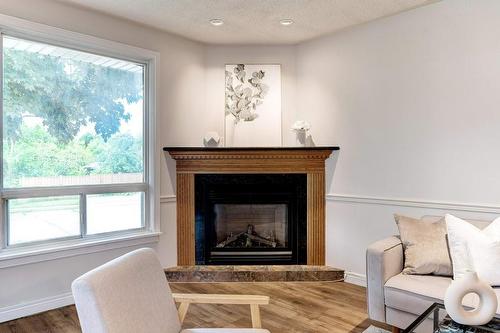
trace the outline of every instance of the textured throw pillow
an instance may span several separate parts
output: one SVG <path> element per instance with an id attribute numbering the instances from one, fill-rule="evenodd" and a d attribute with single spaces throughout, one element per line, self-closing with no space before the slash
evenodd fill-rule
<path id="1" fill-rule="evenodd" d="M 466 271 L 475 271 L 481 279 L 493 286 L 500 286 L 500 218 L 496 219 L 482 230 L 463 220 L 449 214 L 445 216 L 448 234 L 448 238 L 450 253 L 452 259 L 454 278 L 460 278 Z"/>
<path id="2" fill-rule="evenodd" d="M 446 276 L 451 276 L 453 273 L 446 238 L 446 226 L 444 218 L 437 221 L 433 222 L 397 215 L 394 215 L 399 231 L 404 250 L 405 260 L 403 274 L 430 274 Z"/>

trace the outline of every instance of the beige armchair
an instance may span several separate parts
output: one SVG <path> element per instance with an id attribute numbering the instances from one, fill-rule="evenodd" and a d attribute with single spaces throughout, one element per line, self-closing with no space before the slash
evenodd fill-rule
<path id="1" fill-rule="evenodd" d="M 85 274 L 74 281 L 72 285 L 73 294 L 82 330 L 85 333 L 203 333 L 269 333 L 269 331 L 261 328 L 259 306 L 269 304 L 269 297 L 253 295 L 219 295 L 197 294 L 172 294 L 162 268 L 153 250 L 149 249 L 140 249 L 113 260 Z M 243 304 L 250 304 L 253 328 L 243 329 L 221 329 L 217 328 L 205 329 L 181 329 L 181 325 L 191 303 Z M 178 310 L 174 303 L 180 303 Z"/>

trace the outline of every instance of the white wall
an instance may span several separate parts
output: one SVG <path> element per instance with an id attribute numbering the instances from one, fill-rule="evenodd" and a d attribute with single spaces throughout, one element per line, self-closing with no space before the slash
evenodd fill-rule
<path id="1" fill-rule="evenodd" d="M 441 206 L 428 201 L 462 203 L 466 206 L 446 207 L 445 212 L 457 208 L 474 211 L 470 212 L 452 211 L 458 214 L 488 218 L 496 214 L 478 214 L 478 209 L 498 214 L 499 209 L 475 207 L 479 205 L 497 206 L 500 195 L 500 157 L 498 146 L 500 142 L 500 60 L 500 2 L 493 0 L 448 0 L 379 20 L 299 45 L 297 51 L 297 89 L 299 98 L 298 117 L 310 120 L 316 144 L 337 144 L 342 147 L 337 161 L 329 162 L 330 188 L 328 206 L 328 263 L 362 275 L 365 271 L 364 251 L 370 243 L 397 231 L 391 216 L 395 211 L 415 215 L 443 213 L 432 208 Z M 389 198 L 396 201 L 377 200 L 381 198 Z M 408 206 L 424 206 L 415 209 Z"/>
<path id="2" fill-rule="evenodd" d="M 204 94 L 205 80 L 203 45 L 163 32 L 142 26 L 134 23 L 52 1 L 42 0 L 1 0 L 0 5 L 0 13 L 107 39 L 160 52 L 157 105 L 157 144 L 159 149 L 164 146 L 179 144 L 197 144 L 206 130 L 202 121 L 194 121 L 205 107 Z M 172 165 L 167 169 L 167 163 L 162 152 L 158 150 L 157 155 L 161 160 L 161 195 L 165 197 L 161 206 L 161 229 L 163 233 L 158 243 L 144 244 L 113 250 L 103 251 L 61 259 L 0 269 L 0 321 L 70 303 L 70 282 L 81 274 L 111 259 L 138 247 L 147 245 L 156 248 L 164 266 L 176 265 L 176 254 L 175 203 L 167 198 L 173 194 Z"/>

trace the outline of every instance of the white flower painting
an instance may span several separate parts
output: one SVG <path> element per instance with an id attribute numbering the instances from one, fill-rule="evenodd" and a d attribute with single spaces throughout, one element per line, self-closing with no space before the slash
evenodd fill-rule
<path id="1" fill-rule="evenodd" d="M 281 70 L 280 65 L 233 64 L 235 65 L 226 65 L 225 76 L 225 140 L 226 146 L 239 147 L 246 147 L 281 146 Z"/>

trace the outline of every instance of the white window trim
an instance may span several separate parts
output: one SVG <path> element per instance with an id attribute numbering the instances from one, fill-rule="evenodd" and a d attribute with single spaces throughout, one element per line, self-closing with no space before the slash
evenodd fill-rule
<path id="1" fill-rule="evenodd" d="M 156 143 L 156 115 L 157 67 L 161 58 L 158 52 L 145 49 L 87 35 L 21 19 L 6 15 L 0 14 L 0 32 L 15 37 L 31 39 L 93 53 L 146 64 L 147 69 L 145 86 L 147 94 L 145 109 L 146 134 L 147 168 L 145 172 L 149 198 L 146 202 L 149 214 L 145 215 L 145 229 L 133 232 L 126 231 L 86 238 L 62 241 L 54 240 L 42 244 L 12 248 L 0 249 L 0 268 L 82 254 L 135 245 L 139 242 L 146 243 L 157 242 L 160 234 L 159 169 L 159 153 Z M 0 244 L 4 244 L 4 219 L 3 205 L 0 205 Z M 41 193 L 48 190 L 47 194 L 50 194 L 50 189 L 35 189 Z M 105 185 L 100 189 L 105 193 L 106 187 Z M 4 190 L 5 194 L 12 190 Z"/>
<path id="2" fill-rule="evenodd" d="M 137 232 L 111 235 L 106 237 L 97 237 L 93 239 L 88 238 L 75 240 L 67 240 L 56 242 L 48 242 L 45 244 L 8 249 L 2 251 L 0 258 L 0 269 L 51 260 L 87 254 L 140 245 L 157 243 L 162 232 L 151 232 L 143 231 Z"/>

